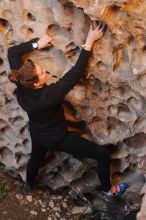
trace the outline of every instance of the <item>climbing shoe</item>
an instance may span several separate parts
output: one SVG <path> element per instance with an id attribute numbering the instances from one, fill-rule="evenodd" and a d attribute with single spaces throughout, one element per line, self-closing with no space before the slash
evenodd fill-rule
<path id="1" fill-rule="evenodd" d="M 119 196 L 123 194 L 127 189 L 129 186 L 127 183 L 120 183 L 122 184 L 113 185 L 111 188 L 112 197 L 113 196 Z"/>
<path id="2" fill-rule="evenodd" d="M 127 189 L 129 186 L 127 183 L 120 183 L 122 184 L 113 185 L 109 191 L 107 192 L 102 191 L 104 194 L 105 195 L 108 197 L 112 198 L 121 196 Z"/>

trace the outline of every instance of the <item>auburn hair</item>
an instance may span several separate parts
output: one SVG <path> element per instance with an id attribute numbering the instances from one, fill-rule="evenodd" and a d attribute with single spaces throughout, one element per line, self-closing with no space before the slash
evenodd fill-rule
<path id="1" fill-rule="evenodd" d="M 39 78 L 38 80 L 38 74 L 37 76 L 36 71 L 34 63 L 30 60 L 29 60 L 24 64 L 23 64 L 21 68 L 18 70 L 11 70 L 8 76 L 9 79 L 12 83 L 19 84 L 25 87 L 25 88 L 32 89 L 34 88 L 34 83 L 38 82 Z"/>

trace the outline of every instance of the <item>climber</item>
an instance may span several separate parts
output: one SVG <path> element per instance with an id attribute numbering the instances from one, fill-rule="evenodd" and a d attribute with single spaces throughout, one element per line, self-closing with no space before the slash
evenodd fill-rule
<path id="1" fill-rule="evenodd" d="M 123 183 L 115 186 L 111 186 L 110 175 L 110 154 L 106 147 L 107 146 L 102 146 L 95 143 L 82 137 L 76 132 L 67 131 L 66 121 L 64 115 L 62 103 L 66 95 L 74 86 L 79 80 L 83 73 L 89 59 L 94 42 L 99 40 L 104 35 L 105 27 L 100 21 L 97 26 L 93 28 L 92 23 L 91 25 L 84 45 L 82 45 L 82 49 L 78 59 L 74 67 L 73 67 L 58 81 L 49 85 L 46 84 L 48 80 L 48 73 L 36 63 L 29 60 L 24 64 L 21 56 L 25 53 L 35 50 L 39 50 L 53 45 L 51 44 L 52 38 L 46 34 L 37 41 L 30 41 L 8 48 L 8 59 L 10 66 L 9 80 L 15 84 L 16 88 L 15 92 L 18 103 L 27 114 L 29 119 L 30 134 L 32 142 L 31 156 L 27 164 L 26 178 L 25 187 L 32 190 L 36 184 L 35 181 L 35 177 L 37 176 L 38 170 L 45 156 L 48 151 L 59 151 L 66 152 L 75 156 L 95 159 L 97 162 L 96 170 L 101 183 L 101 190 L 105 195 L 110 196 L 117 195 L 126 190 L 127 184 Z"/>

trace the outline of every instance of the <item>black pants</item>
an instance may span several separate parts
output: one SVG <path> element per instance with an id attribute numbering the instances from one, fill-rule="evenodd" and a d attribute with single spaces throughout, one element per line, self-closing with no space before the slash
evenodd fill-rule
<path id="1" fill-rule="evenodd" d="M 110 155 L 106 148 L 84 138 L 83 138 L 78 134 L 72 132 L 68 132 L 67 136 L 56 146 L 50 147 L 49 149 L 49 142 L 46 148 L 43 143 L 40 139 L 36 138 L 32 138 L 32 153 L 27 165 L 27 171 L 26 180 L 28 184 L 32 185 L 37 174 L 39 168 L 48 150 L 60 151 L 69 153 L 75 155 L 73 156 L 91 158 L 97 160 L 97 168 L 96 166 L 97 173 L 101 183 L 101 188 L 103 191 L 107 191 L 111 188 L 110 175 Z"/>

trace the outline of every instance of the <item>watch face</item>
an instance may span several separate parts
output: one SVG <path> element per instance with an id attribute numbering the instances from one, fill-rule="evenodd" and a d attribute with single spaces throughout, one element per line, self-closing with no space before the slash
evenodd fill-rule
<path id="1" fill-rule="evenodd" d="M 37 43 L 33 43 L 33 47 L 34 49 L 38 48 L 38 44 Z"/>

